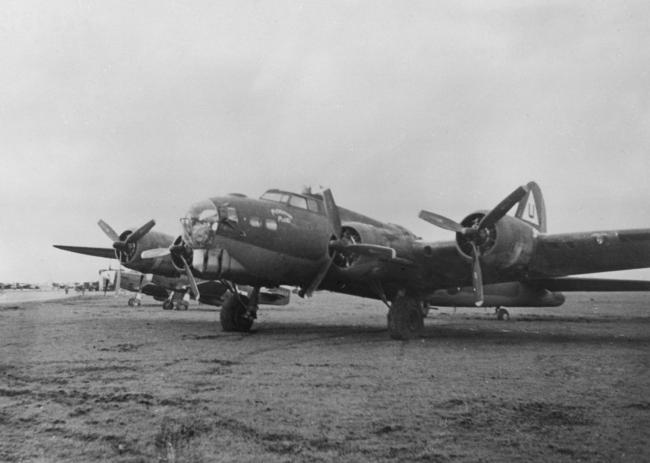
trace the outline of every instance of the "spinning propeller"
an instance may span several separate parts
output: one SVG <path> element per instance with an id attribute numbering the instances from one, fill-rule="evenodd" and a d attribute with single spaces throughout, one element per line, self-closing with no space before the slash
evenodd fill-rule
<path id="1" fill-rule="evenodd" d="M 115 286 L 115 295 L 119 294 L 121 282 L 121 267 L 122 261 L 130 259 L 136 248 L 137 242 L 155 226 L 155 221 L 151 220 L 131 233 L 122 232 L 123 239 L 122 240 L 112 227 L 102 220 L 99 220 L 98 225 L 113 242 L 113 247 L 119 263 L 117 271 Z"/>
<path id="2" fill-rule="evenodd" d="M 423 210 L 419 214 L 420 218 L 438 227 L 457 233 L 458 239 L 468 243 L 471 248 L 472 268 L 472 281 L 476 306 L 481 306 L 484 300 L 483 281 L 480 259 L 482 254 L 481 247 L 494 238 L 494 226 L 500 219 L 504 217 L 511 208 L 525 197 L 529 188 L 525 186 L 520 186 L 505 198 L 499 204 L 480 219 L 473 220 L 470 226 L 464 226 L 448 218 L 435 213 Z"/>

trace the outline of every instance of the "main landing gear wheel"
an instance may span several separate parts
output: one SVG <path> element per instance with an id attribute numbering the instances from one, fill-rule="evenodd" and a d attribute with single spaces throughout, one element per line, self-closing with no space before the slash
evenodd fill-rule
<path id="1" fill-rule="evenodd" d="M 220 312 L 220 320 L 223 332 L 230 332 L 234 331 L 241 332 L 248 332 L 253 324 L 253 320 L 246 316 L 247 308 L 246 306 L 237 295 L 229 294 L 222 306 Z"/>
<path id="2" fill-rule="evenodd" d="M 174 306 L 173 302 L 172 301 L 168 299 L 169 300 L 165 300 L 162 305 L 163 310 L 172 310 Z"/>
<path id="3" fill-rule="evenodd" d="M 139 299 L 135 298 L 131 298 L 128 301 L 128 305 L 131 307 L 141 306 L 141 302 Z"/>
<path id="4" fill-rule="evenodd" d="M 495 310 L 496 314 L 498 320 L 508 321 L 510 318 L 509 312 L 506 309 L 499 307 L 498 306 Z"/>
<path id="5" fill-rule="evenodd" d="M 397 295 L 393 301 L 390 307 L 387 318 L 389 334 L 392 339 L 403 340 L 412 339 L 421 335 L 424 327 L 424 320 L 421 301 L 414 298 L 401 295 Z"/>

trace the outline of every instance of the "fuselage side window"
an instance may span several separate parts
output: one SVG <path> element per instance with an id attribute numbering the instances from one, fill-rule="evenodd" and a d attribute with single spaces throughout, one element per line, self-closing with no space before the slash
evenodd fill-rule
<path id="1" fill-rule="evenodd" d="M 229 221 L 234 222 L 239 222 L 236 209 L 233 207 L 228 207 L 227 210 L 227 216 Z"/>
<path id="2" fill-rule="evenodd" d="M 255 217 L 251 217 L 249 220 L 249 222 L 250 226 L 258 228 L 261 227 L 261 222 L 259 218 Z"/>
<path id="3" fill-rule="evenodd" d="M 281 200 L 282 194 L 278 192 L 267 192 L 260 198 L 263 199 L 268 200 L 276 202 L 281 202 Z"/>
<path id="4" fill-rule="evenodd" d="M 277 230 L 278 226 L 277 222 L 275 220 L 271 219 L 266 219 L 265 222 L 265 226 L 268 230 L 275 231 Z"/>

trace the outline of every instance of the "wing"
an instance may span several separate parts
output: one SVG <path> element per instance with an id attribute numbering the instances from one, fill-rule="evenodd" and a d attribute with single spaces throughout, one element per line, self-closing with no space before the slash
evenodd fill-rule
<path id="1" fill-rule="evenodd" d="M 530 275 L 534 278 L 552 277 L 650 267 L 650 229 L 637 229 L 636 230 L 604 231 L 567 234 L 539 235 L 533 258 L 529 266 Z"/>
<path id="2" fill-rule="evenodd" d="M 56 248 L 72 252 L 93 256 L 98 257 L 114 259 L 116 258 L 115 249 L 111 248 L 89 247 L 70 246 L 62 245 L 52 245 Z"/>
<path id="3" fill-rule="evenodd" d="M 634 280 L 606 279 L 587 278 L 570 277 L 566 278 L 529 280 L 527 283 L 533 286 L 551 291 L 574 292 L 584 291 L 585 292 L 611 292 L 644 291 L 650 291 L 650 281 Z"/>

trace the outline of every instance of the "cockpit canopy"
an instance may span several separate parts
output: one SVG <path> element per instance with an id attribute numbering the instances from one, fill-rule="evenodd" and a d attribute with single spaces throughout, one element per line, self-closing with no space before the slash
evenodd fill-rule
<path id="1" fill-rule="evenodd" d="M 313 197 L 287 192 L 275 189 L 272 189 L 265 192 L 260 198 L 261 199 L 289 205 L 290 206 L 322 214 L 324 212 L 321 200 Z"/>

